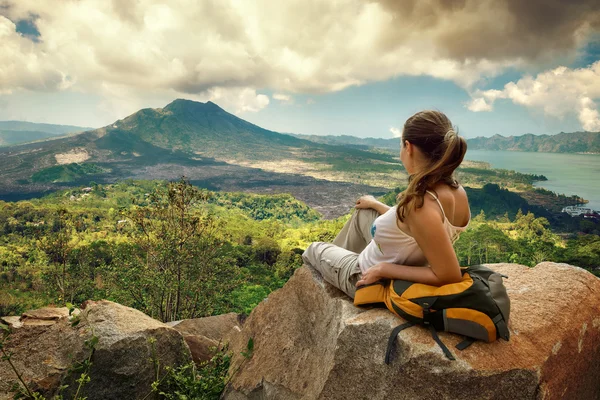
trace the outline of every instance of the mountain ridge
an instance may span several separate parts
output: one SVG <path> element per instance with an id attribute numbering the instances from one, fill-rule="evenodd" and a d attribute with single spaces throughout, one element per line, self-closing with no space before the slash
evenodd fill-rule
<path id="1" fill-rule="evenodd" d="M 540 135 L 535 135 L 530 133 L 517 136 L 503 136 L 497 134 L 491 137 L 476 137 L 467 141 L 469 148 L 475 150 L 495 150 L 518 151 L 561 153 L 600 153 L 600 132 L 577 131 L 579 132 L 562 132 L 551 135 L 546 134 Z"/>
<path id="2" fill-rule="evenodd" d="M 8 120 L 10 121 L 0 121 L 0 146 L 9 146 L 36 141 L 53 139 L 59 137 L 72 135 L 89 130 L 93 128 L 75 126 L 71 125 L 60 125 L 41 123 L 36 123 L 25 121 Z"/>
<path id="3" fill-rule="evenodd" d="M 541 152 L 568 153 L 600 153 L 600 132 L 577 131 L 579 132 L 562 132 L 555 134 L 548 134 L 536 135 L 529 133 L 521 135 L 504 136 L 497 134 L 490 137 L 479 137 L 467 139 L 468 148 L 472 150 L 495 150 Z M 293 134 L 293 136 L 313 141 L 317 143 L 342 145 L 361 149 L 378 148 L 393 150 L 399 150 L 399 138 L 360 138 L 348 135 L 327 135 L 323 136 L 315 135 Z"/>

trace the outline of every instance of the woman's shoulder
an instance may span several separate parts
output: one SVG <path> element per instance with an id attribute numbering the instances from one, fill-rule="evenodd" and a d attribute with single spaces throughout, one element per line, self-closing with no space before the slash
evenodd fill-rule
<path id="1" fill-rule="evenodd" d="M 466 190 L 460 185 L 455 188 L 445 184 L 439 184 L 432 190 L 433 196 L 425 196 L 430 198 L 423 202 L 433 209 L 437 208 L 442 214 L 442 218 L 445 216 L 453 226 L 465 226 L 470 219 L 470 210 Z"/>

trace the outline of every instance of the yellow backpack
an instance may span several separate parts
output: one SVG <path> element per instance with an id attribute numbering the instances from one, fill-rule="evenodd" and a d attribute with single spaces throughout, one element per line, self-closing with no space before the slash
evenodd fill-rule
<path id="1" fill-rule="evenodd" d="M 385 362 L 389 364 L 398 333 L 402 330 L 417 324 L 423 325 L 429 328 L 433 338 L 443 351 L 447 358 L 454 360 L 454 356 L 438 337 L 437 331 L 445 331 L 465 335 L 467 338 L 455 347 L 461 351 L 478 339 L 488 342 L 501 338 L 508 341 L 510 336 L 508 325 L 510 310 L 510 301 L 502 279 L 507 277 L 481 265 L 461 268 L 463 273 L 461 282 L 445 285 L 440 287 L 400 280 L 382 281 L 369 285 L 358 287 L 353 303 L 357 306 L 364 305 L 384 304 L 391 312 L 409 321 L 394 329 L 389 339 Z"/>

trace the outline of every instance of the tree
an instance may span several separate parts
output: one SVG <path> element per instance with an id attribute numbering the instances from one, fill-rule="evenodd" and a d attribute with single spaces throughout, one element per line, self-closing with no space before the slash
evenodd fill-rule
<path id="1" fill-rule="evenodd" d="M 48 277 L 50 281 L 50 286 L 59 292 L 59 302 L 63 304 L 67 301 L 67 292 L 69 286 L 73 286 L 73 282 L 69 279 L 68 263 L 73 247 L 71 243 L 72 235 L 72 229 L 71 216 L 66 209 L 59 209 L 52 225 L 51 232 L 41 239 L 38 243 L 38 247 L 47 255 L 50 265 L 50 269 Z"/>
<path id="2" fill-rule="evenodd" d="M 232 259 L 225 255 L 221 231 L 223 227 L 216 218 L 203 210 L 202 205 L 208 198 L 208 193 L 198 189 L 182 178 L 179 182 L 171 183 L 164 189 L 159 187 L 149 197 L 148 205 L 141 207 L 136 206 L 127 213 L 134 226 L 130 233 L 137 250 L 129 254 L 120 254 L 131 267 L 129 273 L 120 278 L 138 300 L 143 303 L 146 312 L 164 321 L 210 315 L 220 300 L 235 286 L 236 282 L 234 278 L 236 267 Z"/>

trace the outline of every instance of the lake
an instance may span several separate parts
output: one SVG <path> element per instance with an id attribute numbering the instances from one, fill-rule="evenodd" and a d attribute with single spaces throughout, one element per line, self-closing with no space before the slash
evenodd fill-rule
<path id="1" fill-rule="evenodd" d="M 489 162 L 493 168 L 514 170 L 522 173 L 543 174 L 549 180 L 535 183 L 534 186 L 544 188 L 560 194 L 571 195 L 578 195 L 589 201 L 588 206 L 593 209 L 600 211 L 600 154 L 537 153 L 533 152 L 495 151 L 479 150 L 468 150 L 465 159 L 468 160 Z"/>

